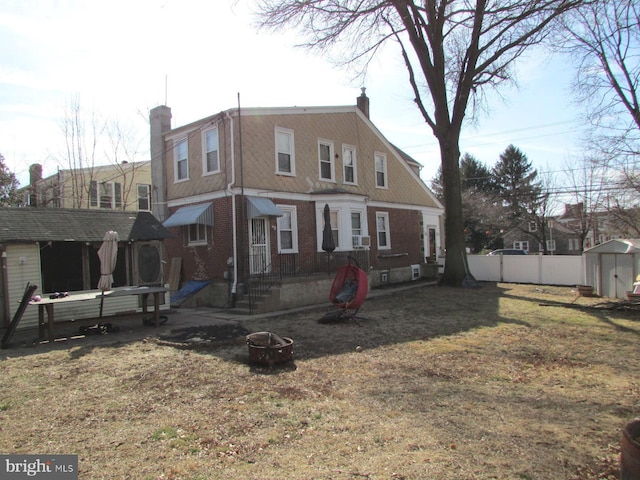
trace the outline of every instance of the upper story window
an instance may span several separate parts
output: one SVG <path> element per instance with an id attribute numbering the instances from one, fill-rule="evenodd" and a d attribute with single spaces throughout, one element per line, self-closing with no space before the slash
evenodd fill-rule
<path id="1" fill-rule="evenodd" d="M 276 168 L 276 174 L 295 176 L 295 157 L 294 134 L 292 130 L 281 128 L 275 128 Z"/>
<path id="2" fill-rule="evenodd" d="M 122 207 L 122 197 L 121 184 L 118 182 L 106 182 L 90 181 L 90 206 L 108 209 L 118 209 Z"/>
<path id="3" fill-rule="evenodd" d="M 143 211 L 151 211 L 151 192 L 150 185 L 146 184 L 137 184 L 137 196 L 138 210 Z"/>
<path id="4" fill-rule="evenodd" d="M 376 226 L 377 230 L 378 250 L 390 249 L 389 214 L 386 212 L 376 212 Z"/>
<path id="5" fill-rule="evenodd" d="M 296 206 L 278 205 L 278 207 L 283 214 L 283 216 L 277 218 L 278 240 L 278 249 L 279 253 L 298 253 L 297 218 Z"/>
<path id="6" fill-rule="evenodd" d="M 387 159 L 385 153 L 375 153 L 375 165 L 376 183 L 376 187 L 381 188 L 388 188 L 387 167 Z"/>
<path id="7" fill-rule="evenodd" d="M 335 180 L 334 149 L 333 142 L 323 140 L 319 140 L 318 144 L 319 156 L 319 176 L 321 180 L 333 181 Z"/>
<path id="8" fill-rule="evenodd" d="M 174 151 L 174 165 L 175 181 L 181 181 L 189 179 L 188 156 L 188 142 L 186 138 L 175 144 Z"/>
<path id="9" fill-rule="evenodd" d="M 218 127 L 210 129 L 203 132 L 203 175 L 220 172 L 219 143 Z"/>
<path id="10" fill-rule="evenodd" d="M 357 184 L 357 177 L 356 154 L 356 148 L 352 146 L 343 146 L 343 178 L 344 183 L 349 184 Z"/>

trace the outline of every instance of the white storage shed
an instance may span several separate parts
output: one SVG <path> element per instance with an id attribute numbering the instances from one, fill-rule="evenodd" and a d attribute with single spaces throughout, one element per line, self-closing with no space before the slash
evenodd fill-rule
<path id="1" fill-rule="evenodd" d="M 614 239 L 603 243 L 584 251 L 585 261 L 585 284 L 593 286 L 596 293 L 601 296 L 624 299 L 627 291 L 632 291 L 635 279 L 640 273 L 640 239 Z"/>

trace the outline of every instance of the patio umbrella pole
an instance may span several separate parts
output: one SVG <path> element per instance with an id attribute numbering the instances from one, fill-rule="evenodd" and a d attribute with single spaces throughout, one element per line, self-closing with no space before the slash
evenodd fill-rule
<path id="1" fill-rule="evenodd" d="M 331 226 L 331 222 L 330 209 L 328 204 L 325 204 L 324 209 L 324 223 L 322 244 L 322 248 L 327 254 L 327 264 L 328 276 L 330 273 L 330 255 L 336 248 L 334 240 Z"/>
<path id="2" fill-rule="evenodd" d="M 110 289 L 113 283 L 113 272 L 115 269 L 117 261 L 118 244 L 119 238 L 117 232 L 111 230 L 106 232 L 103 243 L 97 253 L 101 263 L 100 278 L 97 287 L 102 290 L 101 300 L 100 304 L 99 317 L 101 318 L 103 314 L 103 308 L 105 293 L 105 291 Z"/>

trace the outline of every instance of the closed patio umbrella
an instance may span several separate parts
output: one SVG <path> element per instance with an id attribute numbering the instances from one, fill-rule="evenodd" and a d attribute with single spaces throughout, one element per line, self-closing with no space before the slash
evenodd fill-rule
<path id="1" fill-rule="evenodd" d="M 331 226 L 330 209 L 328 204 L 325 204 L 324 211 L 324 225 L 322 241 L 322 250 L 327 252 L 327 262 L 328 274 L 329 272 L 329 254 L 333 252 L 336 247 Z"/>
<path id="2" fill-rule="evenodd" d="M 102 315 L 105 290 L 110 290 L 113 283 L 113 272 L 115 269 L 117 261 L 118 244 L 119 238 L 117 232 L 113 231 L 107 231 L 105 235 L 101 246 L 97 253 L 100 260 L 101 267 L 100 270 L 101 275 L 97 287 L 98 289 L 102 290 L 102 295 L 100 307 L 100 318 Z"/>

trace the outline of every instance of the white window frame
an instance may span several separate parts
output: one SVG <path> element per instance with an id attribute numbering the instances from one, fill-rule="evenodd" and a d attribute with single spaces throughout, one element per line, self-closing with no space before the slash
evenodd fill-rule
<path id="1" fill-rule="evenodd" d="M 553 252 L 556 251 L 556 240 L 554 239 L 547 239 L 546 242 L 547 251 Z"/>
<path id="2" fill-rule="evenodd" d="M 569 238 L 568 241 L 568 250 L 571 251 L 581 251 L 580 244 L 580 240 L 577 238 Z"/>
<path id="3" fill-rule="evenodd" d="M 297 206 L 287 205 L 277 205 L 278 209 L 285 214 L 289 214 L 291 221 L 290 229 L 287 229 L 282 226 L 281 221 L 282 217 L 277 217 L 277 247 L 279 253 L 299 253 L 298 240 L 297 213 Z M 281 242 L 281 232 L 291 230 L 292 242 L 292 248 L 288 249 L 283 248 Z"/>
<path id="4" fill-rule="evenodd" d="M 295 139 L 293 130 L 280 127 L 275 127 L 274 135 L 275 143 L 275 173 L 278 175 L 291 176 L 295 176 Z M 288 154 L 290 157 L 290 171 L 280 170 L 279 153 Z M 284 151 L 280 152 L 278 139 L 281 134 L 289 138 L 289 146 L 290 152 Z"/>
<path id="5" fill-rule="evenodd" d="M 381 152 L 374 152 L 374 158 L 375 180 L 376 188 L 388 189 L 388 179 L 387 158 L 386 154 Z M 382 173 L 384 182 L 381 184 L 379 183 L 378 174 Z"/>
<path id="6" fill-rule="evenodd" d="M 351 221 L 351 213 L 359 213 L 361 222 L 361 236 L 369 236 L 369 230 L 367 222 L 367 210 L 363 203 L 349 201 L 335 200 L 329 202 L 332 218 L 331 222 L 332 232 L 337 232 L 336 251 L 346 252 L 353 251 L 353 227 Z M 324 220 L 324 209 L 325 201 L 316 203 L 317 252 L 322 252 L 322 243 Z"/>
<path id="7" fill-rule="evenodd" d="M 375 216 L 376 220 L 376 242 L 378 250 L 387 250 L 391 249 L 390 235 L 389 214 L 388 212 L 376 212 Z M 380 245 L 380 234 L 384 234 L 386 242 L 386 245 Z M 380 229 L 379 220 L 383 220 L 384 225 L 385 229 Z"/>
<path id="8" fill-rule="evenodd" d="M 151 211 L 151 185 L 147 184 L 136 184 L 137 202 L 137 206 L 139 211 Z M 141 208 L 141 201 L 143 200 L 147 202 L 148 208 Z M 146 189 L 146 195 L 142 196 L 140 193 L 141 186 Z"/>
<path id="9" fill-rule="evenodd" d="M 90 207 L 102 209 L 120 209 L 122 206 L 122 187 L 120 182 L 108 181 L 102 181 L 92 180 L 90 184 Z M 105 203 L 107 199 L 109 203 Z"/>
<path id="10" fill-rule="evenodd" d="M 188 138 L 184 137 L 174 143 L 174 183 L 182 182 L 189 180 L 189 173 L 188 150 Z M 185 161 L 186 167 L 186 173 L 185 177 L 180 177 L 180 163 Z M 179 157 L 181 144 L 185 146 L 184 157 Z"/>
<path id="11" fill-rule="evenodd" d="M 349 145 L 343 145 L 342 149 L 343 171 L 343 183 L 351 185 L 358 185 L 357 172 L 357 151 L 355 146 Z M 351 168 L 353 171 L 353 181 L 347 181 L 347 168 Z M 348 165 L 347 163 L 348 159 L 352 161 L 352 165 Z"/>
<path id="12" fill-rule="evenodd" d="M 334 142 L 324 139 L 318 139 L 318 151 L 319 173 L 319 181 L 335 182 L 335 163 Z M 323 176 L 323 164 L 328 164 L 329 168 L 329 178 Z M 328 147 L 328 159 L 322 159 L 322 147 Z"/>
<path id="13" fill-rule="evenodd" d="M 514 241 L 513 244 L 513 248 L 516 249 L 523 250 L 527 252 L 529 252 L 529 241 Z"/>
<path id="14" fill-rule="evenodd" d="M 351 227 L 351 235 L 354 236 L 362 236 L 364 235 L 363 230 L 363 213 L 361 210 L 351 209 L 349 213 L 349 220 Z M 355 214 L 358 214 L 360 221 L 360 226 L 358 229 L 354 228 L 353 222 L 353 218 L 351 217 Z"/>
<path id="15" fill-rule="evenodd" d="M 208 238 L 207 225 L 198 223 L 194 224 L 190 224 L 185 227 L 187 230 L 186 235 L 188 246 L 205 245 L 207 244 Z M 196 238 L 192 238 L 192 233 L 196 233 Z"/>
<path id="16" fill-rule="evenodd" d="M 209 175 L 221 172 L 220 159 L 220 152 L 219 131 L 217 125 L 202 131 L 202 146 L 203 152 L 202 156 L 203 168 L 203 176 Z M 209 171 L 208 158 L 209 151 L 208 139 L 210 134 L 215 134 L 215 143 L 216 149 L 211 151 L 211 152 L 215 151 L 216 155 L 215 161 L 217 166 Z"/>

